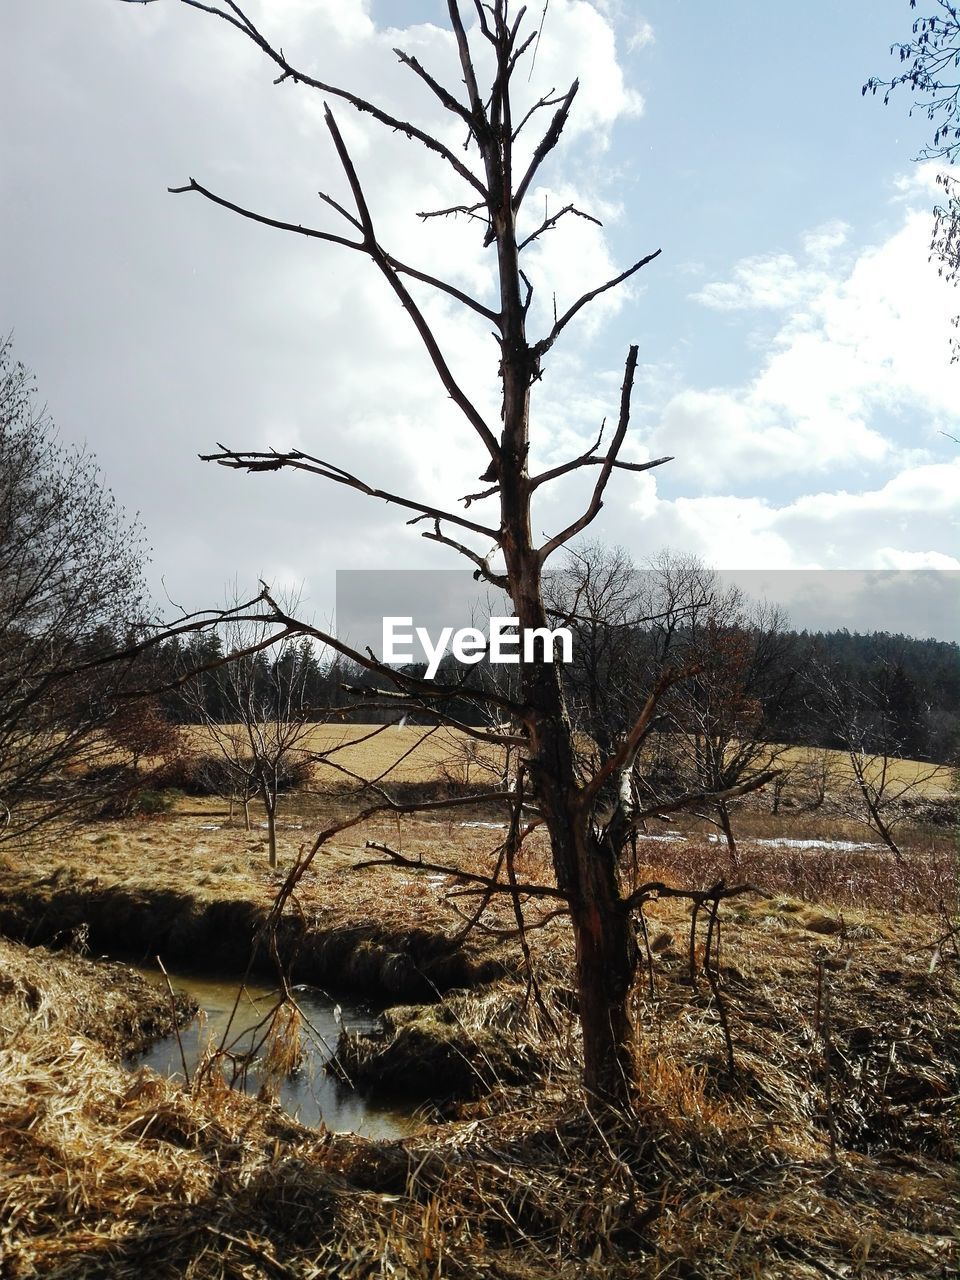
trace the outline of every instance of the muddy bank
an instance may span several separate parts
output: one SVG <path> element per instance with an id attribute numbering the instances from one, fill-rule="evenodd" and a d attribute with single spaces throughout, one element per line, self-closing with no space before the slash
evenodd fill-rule
<path id="1" fill-rule="evenodd" d="M 560 1033 L 532 1045 L 548 1066 L 532 1088 L 506 1086 L 464 1108 L 463 1118 L 387 1144 L 305 1129 L 272 1107 L 227 1091 L 214 1075 L 189 1092 L 146 1071 L 132 1074 L 121 1067 L 110 1027 L 122 1008 L 111 1011 L 101 968 L 67 956 L 0 948 L 0 1202 L 4 1208 L 1 1271 L 15 1280 L 92 1278 L 187 1280 L 314 1275 L 448 1277 L 452 1280 L 631 1280 L 644 1274 L 675 1280 L 868 1274 L 886 1280 L 940 1280 L 956 1270 L 957 972 L 945 956 L 932 969 L 926 936 L 832 938 L 797 926 L 794 912 L 767 902 L 727 927 L 720 972 L 736 1042 L 737 1074 L 724 1072 L 722 1038 L 709 985 L 685 983 L 684 915 L 672 908 L 661 917 L 676 937 L 656 949 L 656 1001 L 639 1001 L 637 1112 L 602 1133 L 578 1096 L 575 1028 L 561 1022 Z M 503 983 L 499 990 L 450 996 L 434 1021 L 492 1033 L 523 1047 L 522 992 Z M 815 1022 L 817 980 L 830 992 L 830 1043 Z M 399 1011 L 391 1035 L 396 1042 L 424 1016 L 422 1011 Z M 837 1155 L 829 1151 L 830 1116 L 836 1129 Z"/>
<path id="2" fill-rule="evenodd" d="M 380 1025 L 372 1030 L 346 1031 L 340 1036 L 334 1068 L 339 1067 L 357 1088 L 375 1098 L 447 1104 L 481 1098 L 500 1086 L 532 1085 L 546 1070 L 542 1041 L 532 1035 L 525 988 L 508 984 L 482 993 L 452 993 L 438 1004 L 390 1007 L 381 1017 Z"/>
<path id="3" fill-rule="evenodd" d="M 267 907 L 246 899 L 202 899 L 189 892 L 114 884 L 103 886 L 63 871 L 51 882 L 24 878 L 0 888 L 0 934 L 31 945 L 76 946 L 97 954 L 119 954 L 147 958 L 157 956 L 201 972 L 245 972 L 256 936 L 266 917 Z M 282 964 L 296 982 L 408 1002 L 431 1001 L 452 988 L 472 988 L 502 977 L 505 969 L 501 961 L 452 944 L 444 932 L 427 928 L 395 928 L 374 920 L 360 922 L 336 913 L 303 913 L 283 918 L 277 934 L 277 948 Z M 254 954 L 254 974 L 274 976 L 274 966 L 262 947 Z"/>

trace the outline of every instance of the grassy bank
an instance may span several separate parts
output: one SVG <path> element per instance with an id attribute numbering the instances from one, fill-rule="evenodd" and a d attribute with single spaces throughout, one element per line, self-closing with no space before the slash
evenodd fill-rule
<path id="1" fill-rule="evenodd" d="M 4 1275 L 78 1277 L 442 1276 L 671 1278 L 868 1276 L 941 1279 L 956 1267 L 960 1072 L 960 979 L 950 941 L 936 945 L 957 868 L 951 832 L 915 831 L 905 843 L 907 867 L 824 815 L 751 816 L 741 846 L 745 873 L 762 889 L 724 905 L 711 982 L 704 970 L 705 934 L 679 902 L 648 904 L 641 981 L 634 999 L 640 1082 L 635 1114 L 601 1134 L 577 1094 L 580 1052 L 570 984 L 571 937 L 562 917 L 529 936 L 543 1006 L 529 996 L 512 941 L 479 933 L 465 945 L 448 895 L 455 881 L 424 869 L 351 871 L 369 839 L 401 844 L 406 855 L 483 869 L 499 836 L 495 811 L 440 820 L 370 821 L 325 848 L 299 889 L 280 938 L 297 979 L 363 987 L 394 1003 L 381 1035 L 344 1044 L 341 1064 L 361 1086 L 439 1103 L 422 1133 L 387 1144 L 303 1129 L 269 1104 L 228 1093 L 215 1072 L 190 1089 L 122 1067 L 121 1054 L 171 1018 L 163 999 L 74 956 L 0 945 L 0 1194 Z M 226 826 L 215 805 L 192 805 L 177 816 L 102 824 L 3 864 L 0 920 L 24 938 L 241 966 L 280 881 L 265 865 L 260 834 Z M 706 882 L 723 870 L 724 850 L 693 820 L 638 843 L 637 877 Z M 536 834 L 525 845 L 517 871 L 529 880 L 546 874 L 547 846 Z M 287 864 L 311 827 L 306 802 L 281 833 Z M 491 929 L 511 925 L 509 903 L 484 917 Z M 838 836 L 865 847 L 837 849 Z"/>
<path id="2" fill-rule="evenodd" d="M 825 912 L 765 899 L 728 922 L 720 971 L 735 1044 L 735 1073 L 728 1074 L 716 1002 L 702 976 L 690 983 L 683 912 L 661 911 L 653 941 L 653 993 L 637 995 L 641 1087 L 636 1114 L 602 1135 L 577 1098 L 578 1043 L 559 990 L 547 989 L 555 1030 L 523 1008 L 521 987 L 453 998 L 432 1012 L 463 1050 L 481 1055 L 491 1029 L 528 1054 L 527 1069 L 509 1082 L 488 1078 L 454 1117 L 406 1140 L 384 1143 L 305 1130 L 267 1104 L 227 1092 L 215 1075 L 188 1092 L 145 1071 L 124 1071 L 119 1054 L 135 1040 L 147 993 L 117 980 L 109 992 L 93 963 L 0 944 L 0 1184 L 5 1276 L 242 1277 L 310 1276 L 673 1277 L 944 1276 L 955 1263 L 957 1096 L 960 1049 L 956 973 L 932 961 L 921 932 L 862 918 L 843 940 L 823 927 Z M 832 1002 L 829 1039 L 816 1017 L 818 974 Z M 384 1045 L 397 1044 L 415 1016 L 401 1012 Z M 162 1002 L 155 995 L 151 1017 L 163 1019 Z"/>
<path id="3" fill-rule="evenodd" d="M 260 834 L 208 821 L 212 814 L 194 809 L 191 816 L 103 823 L 30 850 L 29 859 L 0 853 L 0 932 L 25 942 L 61 944 L 79 938 L 93 954 L 122 954 L 147 960 L 155 956 L 199 970 L 244 972 L 255 940 L 284 875 L 265 868 Z M 395 999 L 428 1000 L 453 987 L 471 987 L 501 975 L 510 959 L 505 948 L 451 943 L 448 917 L 432 884 L 413 877 L 364 878 L 350 870 L 363 851 L 363 838 L 388 832 L 382 824 L 369 827 L 349 845 L 327 848 L 303 881 L 292 909 L 285 917 L 277 934 L 278 956 L 294 980 Z M 263 947 L 255 955 L 254 972 L 275 977 L 275 962 Z M 285 831 L 289 847 L 301 831 Z"/>

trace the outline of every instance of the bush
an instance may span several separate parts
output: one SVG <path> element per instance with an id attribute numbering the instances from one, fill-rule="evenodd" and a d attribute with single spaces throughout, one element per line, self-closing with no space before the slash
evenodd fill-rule
<path id="1" fill-rule="evenodd" d="M 150 816 L 171 811 L 176 797 L 162 788 L 158 789 L 152 775 L 144 777 L 128 766 L 111 769 L 109 793 L 96 814 L 101 819 L 124 818 L 139 815 Z"/>
<path id="2" fill-rule="evenodd" d="M 151 785 L 158 789 L 175 789 L 194 797 L 213 796 L 228 797 L 233 794 L 240 794 L 246 788 L 248 775 L 245 767 L 239 767 L 221 754 L 189 753 L 174 759 L 159 767 L 150 776 Z M 283 762 L 279 785 L 279 792 L 295 791 L 309 785 L 312 777 L 312 763 L 307 757 Z"/>
<path id="3" fill-rule="evenodd" d="M 133 812 L 149 816 L 169 812 L 173 809 L 177 796 L 175 792 L 144 789 L 134 799 L 135 808 Z"/>

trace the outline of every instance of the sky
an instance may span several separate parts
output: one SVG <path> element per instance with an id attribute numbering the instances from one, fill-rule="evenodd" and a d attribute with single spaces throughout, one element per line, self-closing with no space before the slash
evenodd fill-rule
<path id="1" fill-rule="evenodd" d="M 651 473 L 616 475 L 591 536 L 624 547 L 640 566 L 667 547 L 726 570 L 867 572 L 951 570 L 939 586 L 960 578 L 960 371 L 949 359 L 950 322 L 960 300 L 927 260 L 936 170 L 914 161 L 930 130 L 904 97 L 888 105 L 859 91 L 868 76 L 896 70 L 887 48 L 910 29 L 908 0 L 766 6 L 751 0 L 685 7 L 668 0 L 548 0 L 534 68 L 517 76 L 520 103 L 581 78 L 569 127 L 529 197 L 526 226 L 571 201 L 604 224 L 569 218 L 528 252 L 534 338 L 577 296 L 656 248 L 660 257 L 580 316 L 549 355 L 532 402 L 532 464 L 554 465 L 585 450 L 616 412 L 628 345 L 640 347 L 627 459 L 675 458 Z M 191 177 L 229 199 L 285 221 L 343 231 L 316 191 L 346 198 L 317 92 L 274 80 L 264 57 L 226 23 L 170 0 L 134 5 L 115 0 L 5 0 L 0 27 L 0 184 L 0 332 L 13 331 L 16 355 L 30 367 L 63 438 L 91 448 L 119 502 L 142 522 L 152 550 L 149 585 L 167 614 L 257 592 L 258 579 L 302 594 L 304 607 L 322 620 L 332 612 L 336 570 L 457 568 L 455 554 L 422 538 L 394 508 L 306 475 L 235 473 L 197 459 L 217 447 L 304 449 L 385 488 L 443 507 L 476 490 L 487 459 L 437 382 L 413 329 L 370 263 L 338 247 L 260 227 L 192 195 L 167 194 Z M 461 87 L 440 0 L 250 0 L 249 13 L 297 66 L 370 97 L 459 146 L 461 135 L 391 50 L 411 52 L 453 90 Z M 332 104 L 388 250 L 489 301 L 494 281 L 490 252 L 469 219 L 419 220 L 416 213 L 461 202 L 464 192 L 432 156 L 339 103 Z M 447 298 L 417 291 L 455 372 L 489 419 L 497 422 L 497 350 L 482 321 Z M 534 514 L 537 532 L 556 533 L 584 506 L 592 473 L 582 472 L 545 493 Z M 867 625 L 869 589 L 837 598 L 835 625 Z M 929 629 L 908 590 L 884 625 L 917 635 Z"/>

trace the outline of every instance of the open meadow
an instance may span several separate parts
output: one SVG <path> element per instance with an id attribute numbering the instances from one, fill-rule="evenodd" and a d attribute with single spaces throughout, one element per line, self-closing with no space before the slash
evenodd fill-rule
<path id="1" fill-rule="evenodd" d="M 367 780 L 383 779 L 395 782 L 449 782 L 470 784 L 501 775 L 503 766 L 502 749 L 450 727 L 427 728 L 408 724 L 363 724 L 334 722 L 310 725 L 297 740 L 296 752 L 317 758 L 313 768 L 313 780 L 321 789 L 344 780 L 338 765 Z M 795 791 L 808 787 L 811 768 L 815 763 L 824 770 L 834 792 L 841 792 L 854 778 L 845 752 L 800 746 L 775 747 L 777 765 L 792 776 Z M 953 793 L 954 773 L 952 767 L 911 760 L 890 759 L 888 766 L 891 784 L 916 787 L 918 796 L 941 799 Z M 213 730 L 196 726 L 184 726 L 181 731 L 188 749 L 209 751 L 217 731 L 225 737 L 237 734 L 241 727 L 225 725 Z M 868 763 L 867 776 L 872 777 L 881 766 L 879 759 Z"/>

